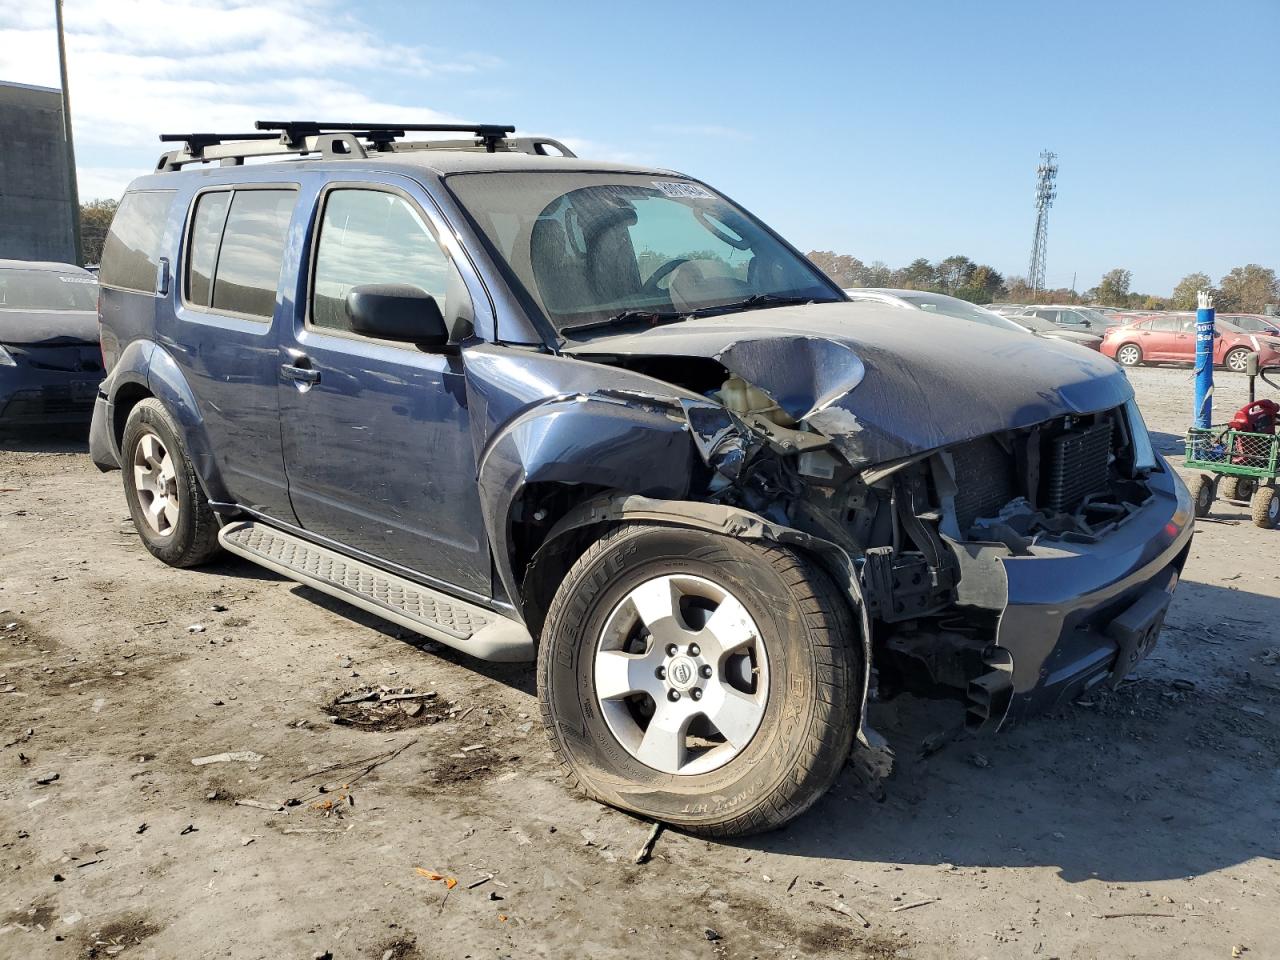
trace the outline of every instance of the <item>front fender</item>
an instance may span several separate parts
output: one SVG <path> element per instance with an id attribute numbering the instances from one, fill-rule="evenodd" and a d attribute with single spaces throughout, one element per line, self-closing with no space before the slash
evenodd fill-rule
<path id="1" fill-rule="evenodd" d="M 232 500 L 218 469 L 205 427 L 204 418 L 195 396 L 180 367 L 162 347 L 156 346 L 152 353 L 148 373 L 148 387 L 151 393 L 162 402 L 181 427 L 187 454 L 196 470 L 197 477 L 208 499 L 220 502 L 228 502 Z"/>
<path id="2" fill-rule="evenodd" d="M 551 483 L 602 488 L 665 498 L 682 497 L 687 493 L 695 454 L 683 416 L 659 402 L 632 401 L 607 396 L 578 396 L 556 398 L 524 411 L 495 435 L 478 462 L 478 482 L 483 514 L 499 576 L 510 597 L 520 597 L 517 578 L 512 566 L 511 520 L 523 489 L 532 483 Z"/>

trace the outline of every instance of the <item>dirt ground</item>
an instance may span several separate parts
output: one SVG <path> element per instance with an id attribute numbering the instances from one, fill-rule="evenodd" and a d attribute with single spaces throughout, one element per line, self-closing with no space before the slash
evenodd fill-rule
<path id="1" fill-rule="evenodd" d="M 556 774 L 536 719 L 532 668 L 475 663 L 237 559 L 192 572 L 167 569 L 145 552 L 129 523 L 118 474 L 98 474 L 80 441 L 22 437 L 0 441 L 0 957 L 667 958 L 1275 958 L 1280 952 L 1280 532 L 1253 528 L 1242 506 L 1220 503 L 1199 530 L 1161 645 L 1126 684 L 992 738 L 954 740 L 926 757 L 921 745 L 951 714 L 911 699 L 873 706 L 873 722 L 897 751 L 896 771 L 876 788 L 860 783 L 851 767 L 816 809 L 784 831 L 735 843 L 712 843 L 665 831 L 646 865 L 632 862 L 650 825 L 571 795 Z M 1174 453 L 1191 408 L 1189 371 L 1165 367 L 1132 373 L 1158 445 Z M 367 685 L 436 696 L 334 705 Z M 1242 403 L 1243 378 L 1219 374 L 1219 412 Z M 192 759 L 241 750 L 248 758 L 195 765 Z"/>

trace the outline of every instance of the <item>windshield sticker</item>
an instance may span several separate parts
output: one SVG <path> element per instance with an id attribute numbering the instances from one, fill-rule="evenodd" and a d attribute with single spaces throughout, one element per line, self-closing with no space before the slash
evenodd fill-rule
<path id="1" fill-rule="evenodd" d="M 67 283 L 90 284 L 96 284 L 97 280 L 92 277 L 85 277 L 67 276 L 63 275 L 58 278 L 61 282 Z"/>
<path id="2" fill-rule="evenodd" d="M 697 184 L 688 182 L 658 181 L 652 181 L 653 185 L 668 197 L 686 199 L 714 199 L 714 195 L 703 187 Z"/>

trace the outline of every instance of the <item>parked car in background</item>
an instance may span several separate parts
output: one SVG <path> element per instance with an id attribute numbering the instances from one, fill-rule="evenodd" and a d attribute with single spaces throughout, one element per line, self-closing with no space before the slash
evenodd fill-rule
<path id="1" fill-rule="evenodd" d="M 1273 335 L 1280 335 L 1280 318 L 1258 314 L 1217 314 L 1217 320 L 1226 321 L 1246 332 Z"/>
<path id="2" fill-rule="evenodd" d="M 1008 316 L 1022 313 L 1028 309 L 1028 306 L 1024 304 L 1002 303 L 992 303 L 985 305 L 985 308 L 1003 316 Z"/>
<path id="3" fill-rule="evenodd" d="M 1066 328 L 1101 336 L 1109 328 L 1119 322 L 1104 314 L 1087 307 L 1064 305 L 1035 305 L 1025 308 L 1021 315 L 1035 316 Z"/>
<path id="4" fill-rule="evenodd" d="M 1134 366 L 1150 362 L 1194 362 L 1196 347 L 1196 315 L 1170 313 L 1142 319 L 1127 325 L 1109 329 L 1102 339 L 1101 352 L 1124 366 Z M 1216 319 L 1216 338 L 1214 348 L 1214 364 L 1236 372 L 1244 373 L 1250 352 L 1259 353 L 1259 366 L 1280 366 L 1280 336 L 1251 333 L 1220 317 Z"/>
<path id="5" fill-rule="evenodd" d="M 0 428 L 88 424 L 103 372 L 97 321 L 97 281 L 90 273 L 72 264 L 0 260 Z"/>
<path id="6" fill-rule="evenodd" d="M 927 291 L 881 288 L 847 288 L 843 291 L 853 300 L 868 300 L 952 317 L 1012 331 L 1033 333 L 1053 339 L 1077 343 L 1097 350 L 1101 337 L 1069 331 L 1034 318 L 1006 317 L 979 305 L 951 296 Z"/>
<path id="7" fill-rule="evenodd" d="M 1006 318 L 1012 322 L 1043 337 L 1077 343 L 1095 350 L 1099 350 L 1102 339 L 1100 335 L 1067 328 L 1028 314 L 1014 314 Z"/>

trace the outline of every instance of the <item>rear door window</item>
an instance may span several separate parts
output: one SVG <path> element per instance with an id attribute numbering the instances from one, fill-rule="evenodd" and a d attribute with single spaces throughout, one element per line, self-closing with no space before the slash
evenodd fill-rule
<path id="1" fill-rule="evenodd" d="M 104 243 L 99 279 L 103 285 L 154 295 L 158 268 L 159 252 L 173 191 L 143 191 L 128 193 L 121 200 Z"/>
<path id="2" fill-rule="evenodd" d="M 273 314 L 289 225 L 296 198 L 296 189 L 239 189 L 233 192 L 217 257 L 212 286 L 211 309 L 269 321 Z"/>
<path id="3" fill-rule="evenodd" d="M 207 192 L 198 197 L 192 220 L 189 241 L 185 282 L 185 297 L 191 304 L 203 307 L 210 305 L 215 267 L 231 197 L 230 191 Z"/>

